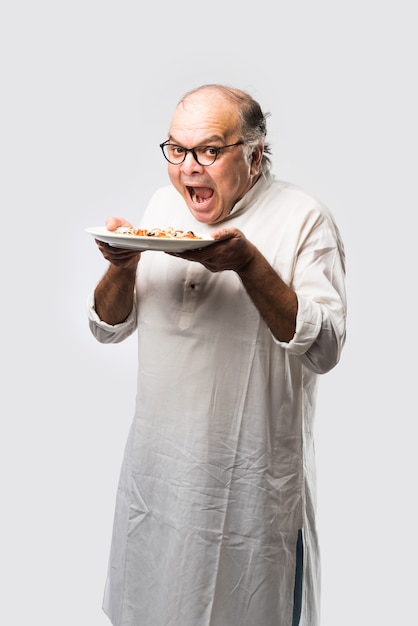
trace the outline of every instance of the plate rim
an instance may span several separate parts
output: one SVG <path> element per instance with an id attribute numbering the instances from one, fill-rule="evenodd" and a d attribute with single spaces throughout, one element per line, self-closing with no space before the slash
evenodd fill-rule
<path id="1" fill-rule="evenodd" d="M 125 247 L 120 245 L 124 240 L 126 243 L 126 247 L 130 248 L 146 250 L 164 251 L 164 247 L 168 251 L 174 251 L 172 250 L 183 251 L 190 249 L 198 248 L 201 243 L 202 247 L 206 247 L 216 242 L 210 235 L 207 236 L 200 233 L 196 233 L 200 239 L 176 237 L 168 238 L 162 238 L 151 236 L 141 236 L 110 231 L 104 226 L 86 227 L 85 231 L 94 237 L 116 247 Z M 151 242 L 158 245 L 146 245 Z M 191 248 L 187 244 L 193 242 Z M 170 242 L 167 247 L 163 244 Z M 182 244 L 186 244 L 184 248 Z"/>

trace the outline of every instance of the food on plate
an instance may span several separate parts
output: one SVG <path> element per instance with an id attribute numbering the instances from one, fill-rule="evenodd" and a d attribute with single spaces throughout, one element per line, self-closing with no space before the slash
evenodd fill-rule
<path id="1" fill-rule="evenodd" d="M 132 236 L 144 236 L 149 237 L 170 238 L 193 239 L 202 239 L 202 237 L 195 234 L 191 231 L 186 231 L 179 229 L 175 229 L 171 227 L 164 229 L 159 228 L 147 229 L 131 227 L 118 227 L 115 232 L 120 234 L 124 234 Z"/>

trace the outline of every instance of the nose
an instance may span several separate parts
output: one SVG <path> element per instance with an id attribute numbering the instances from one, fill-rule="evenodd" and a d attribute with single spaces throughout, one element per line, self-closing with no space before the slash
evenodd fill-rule
<path id="1" fill-rule="evenodd" d="M 201 172 L 204 166 L 201 166 L 197 161 L 191 151 L 189 151 L 180 166 L 182 170 L 183 171 L 188 174 L 193 173 L 191 172 L 197 171 Z"/>

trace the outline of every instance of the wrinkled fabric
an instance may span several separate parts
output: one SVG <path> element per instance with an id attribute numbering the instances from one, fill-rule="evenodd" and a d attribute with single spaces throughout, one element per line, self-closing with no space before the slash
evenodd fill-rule
<path id="1" fill-rule="evenodd" d="M 221 226 L 234 226 L 242 230 L 297 293 L 299 305 L 295 337 L 287 344 L 274 338 L 233 271 L 211 273 L 201 265 L 158 252 L 144 252 L 138 265 L 135 306 L 127 321 L 112 327 L 97 318 L 92 294 L 89 303 L 89 327 L 100 343 L 120 342 L 136 330 L 138 337 L 138 383 L 136 407 L 123 462 L 117 496 L 111 551 L 103 607 L 114 626 L 292 626 L 298 532 L 303 531 L 303 554 L 301 626 L 319 626 L 320 560 L 315 517 L 316 486 L 313 429 L 318 376 L 332 369 L 339 361 L 345 338 L 344 252 L 339 234 L 328 210 L 302 190 L 270 175 L 261 179 L 237 205 Z M 169 185 L 155 193 L 139 225 L 146 228 L 174 226 L 206 235 L 216 228 L 196 222 L 176 190 Z"/>

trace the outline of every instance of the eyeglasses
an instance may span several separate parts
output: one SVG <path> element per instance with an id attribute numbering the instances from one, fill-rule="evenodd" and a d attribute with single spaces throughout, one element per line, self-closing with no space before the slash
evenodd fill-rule
<path id="1" fill-rule="evenodd" d="M 197 146 L 193 148 L 188 148 L 175 144 L 165 142 L 160 145 L 164 156 L 169 163 L 176 165 L 183 163 L 188 153 L 191 152 L 197 163 L 202 166 L 208 166 L 213 164 L 216 160 L 221 150 L 243 144 L 243 141 L 239 141 L 235 143 L 223 146 Z"/>

